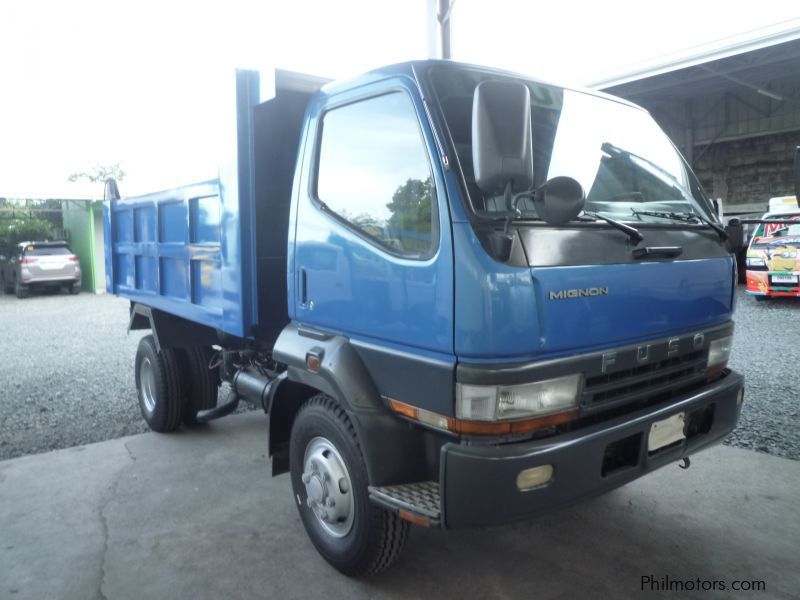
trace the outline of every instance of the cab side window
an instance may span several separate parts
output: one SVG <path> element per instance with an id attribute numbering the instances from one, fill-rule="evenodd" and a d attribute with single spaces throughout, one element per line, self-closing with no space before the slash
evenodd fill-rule
<path id="1" fill-rule="evenodd" d="M 340 220 L 384 250 L 403 257 L 424 259 L 434 254 L 436 243 L 435 191 L 430 164 L 412 102 L 405 92 L 393 92 L 332 109 L 324 115 L 319 153 L 316 187 L 317 200 Z"/>

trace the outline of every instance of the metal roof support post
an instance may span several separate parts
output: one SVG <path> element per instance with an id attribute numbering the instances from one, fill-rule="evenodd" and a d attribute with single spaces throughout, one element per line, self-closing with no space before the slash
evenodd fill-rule
<path id="1" fill-rule="evenodd" d="M 694 161 L 694 146 L 695 140 L 694 123 L 692 109 L 691 99 L 687 99 L 684 103 L 685 126 L 684 135 L 684 146 L 685 158 L 690 165 L 693 165 Z"/>
<path id="2" fill-rule="evenodd" d="M 451 36 L 451 16 L 452 10 L 455 0 L 439 0 L 438 19 L 440 27 L 441 47 L 441 59 L 452 59 Z"/>
<path id="3" fill-rule="evenodd" d="M 428 0 L 427 4 L 428 24 L 428 54 L 429 58 L 437 58 L 448 59 L 452 58 L 451 35 L 451 13 L 456 0 Z"/>

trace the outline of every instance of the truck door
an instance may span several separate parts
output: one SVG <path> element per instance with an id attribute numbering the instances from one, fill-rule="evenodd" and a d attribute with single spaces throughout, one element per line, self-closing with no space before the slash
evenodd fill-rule
<path id="1" fill-rule="evenodd" d="M 298 195 L 294 252 L 290 246 L 289 310 L 297 322 L 344 334 L 355 340 L 380 346 L 387 341 L 400 351 L 451 358 L 453 353 L 453 255 L 447 203 L 436 148 L 418 91 L 409 79 L 398 78 L 321 97 L 309 110 L 309 123 Z"/>

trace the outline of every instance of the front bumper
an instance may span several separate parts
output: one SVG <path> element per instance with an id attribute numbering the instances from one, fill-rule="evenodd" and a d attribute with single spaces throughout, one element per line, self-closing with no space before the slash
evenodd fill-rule
<path id="1" fill-rule="evenodd" d="M 756 271 L 748 270 L 746 274 L 746 293 L 752 295 L 758 296 L 781 297 L 796 297 L 800 296 L 800 283 L 779 283 L 772 281 L 772 277 L 784 275 L 794 276 L 800 278 L 800 273 L 796 272 L 784 272 Z"/>
<path id="2" fill-rule="evenodd" d="M 34 276 L 20 279 L 21 283 L 27 286 L 39 286 L 43 287 L 48 286 L 80 285 L 82 280 L 80 273 L 75 275 L 41 276 Z"/>
<path id="3" fill-rule="evenodd" d="M 656 409 L 651 407 L 559 436 L 529 442 L 490 446 L 468 445 L 449 443 L 442 447 L 440 476 L 442 524 L 448 528 L 502 524 L 600 495 L 721 440 L 736 427 L 741 408 L 738 398 L 745 381 L 739 373 L 729 372 L 723 378 Z M 648 436 L 652 424 L 683 411 L 687 414 L 686 439 L 652 453 L 648 452 Z M 518 473 L 525 469 L 548 464 L 553 466 L 553 478 L 544 486 L 528 491 L 520 491 L 516 484 Z M 628 458 L 619 459 L 617 449 L 625 449 Z M 611 453 L 615 459 L 609 464 Z"/>

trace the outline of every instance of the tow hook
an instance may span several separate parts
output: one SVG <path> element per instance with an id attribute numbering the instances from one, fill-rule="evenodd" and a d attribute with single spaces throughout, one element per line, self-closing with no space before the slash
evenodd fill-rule
<path id="1" fill-rule="evenodd" d="M 691 466 L 691 462 L 689 458 L 690 457 L 683 457 L 679 462 L 679 467 L 682 469 L 687 469 Z"/>

